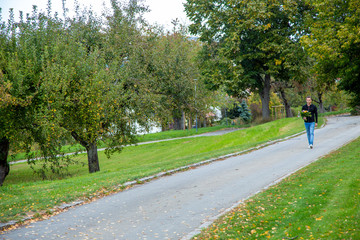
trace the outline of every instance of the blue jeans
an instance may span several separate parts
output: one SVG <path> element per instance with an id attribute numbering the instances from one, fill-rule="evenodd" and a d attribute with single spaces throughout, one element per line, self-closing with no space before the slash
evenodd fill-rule
<path id="1" fill-rule="evenodd" d="M 313 145 L 314 137 L 315 122 L 305 122 L 305 126 L 307 134 L 308 141 L 309 145 Z"/>

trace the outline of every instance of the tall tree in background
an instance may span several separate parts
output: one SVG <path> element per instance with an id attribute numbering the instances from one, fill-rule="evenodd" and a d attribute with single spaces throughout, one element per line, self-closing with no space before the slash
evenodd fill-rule
<path id="1" fill-rule="evenodd" d="M 332 86 L 336 81 L 340 81 L 339 87 L 347 91 L 353 95 L 352 107 L 360 106 L 360 14 L 360 3 L 356 0 L 338 0 L 334 1 L 330 0 L 321 0 L 317 1 L 309 1 L 314 9 L 314 13 L 308 17 L 308 25 L 311 30 L 311 34 L 303 37 L 302 40 L 308 51 L 315 60 L 315 67 L 317 78 L 321 85 L 327 84 Z"/>
<path id="2" fill-rule="evenodd" d="M 222 64 L 218 65 L 221 69 L 210 70 L 210 75 L 216 76 L 225 71 L 225 77 L 217 78 L 213 77 L 209 80 L 216 83 L 212 85 L 223 85 L 230 86 L 233 93 L 238 86 L 238 93 L 242 92 L 247 89 L 258 92 L 261 97 L 262 107 L 262 117 L 269 120 L 270 114 L 269 108 L 271 79 L 278 77 L 282 71 L 289 71 L 287 79 L 283 78 L 283 81 L 293 77 L 299 69 L 299 64 L 303 59 L 304 54 L 299 44 L 298 39 L 303 32 L 299 28 L 302 12 L 305 7 L 302 1 L 269 1 L 259 0 L 253 1 L 247 0 L 239 1 L 225 0 L 227 1 L 214 0 L 208 1 L 188 0 L 184 7 L 189 17 L 194 23 L 189 28 L 195 34 L 199 34 L 202 41 L 206 41 L 211 46 L 216 46 L 216 51 L 218 58 Z M 216 63 L 211 65 L 216 67 Z"/>
<path id="3" fill-rule="evenodd" d="M 161 32 L 156 36 L 156 41 L 155 45 L 152 49 L 151 56 L 151 68 L 148 69 L 148 73 L 154 80 L 153 90 L 158 94 L 161 95 L 161 102 L 162 108 L 167 110 L 172 119 L 168 119 L 166 122 L 170 121 L 174 123 L 174 129 L 184 129 L 184 114 L 191 115 L 195 110 L 194 105 L 195 89 L 195 85 L 198 84 L 198 88 L 201 83 L 197 83 L 195 81 L 198 77 L 198 67 L 196 63 L 196 57 L 199 50 L 200 46 L 198 41 L 189 39 L 185 28 L 174 22 L 174 30 L 165 34 Z M 201 99 L 200 91 L 198 91 L 198 98 Z"/>

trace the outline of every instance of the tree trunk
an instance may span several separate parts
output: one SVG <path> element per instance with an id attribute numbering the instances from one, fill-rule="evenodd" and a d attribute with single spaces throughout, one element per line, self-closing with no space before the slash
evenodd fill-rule
<path id="1" fill-rule="evenodd" d="M 186 112 L 182 111 L 182 122 L 181 120 L 182 126 L 182 130 L 186 130 L 186 120 L 185 113 Z"/>
<path id="2" fill-rule="evenodd" d="M 325 111 L 323 104 L 323 102 L 322 97 L 323 93 L 318 92 L 318 96 L 319 102 L 318 101 L 319 105 L 319 113 L 324 113 Z"/>
<path id="3" fill-rule="evenodd" d="M 260 92 L 260 96 L 262 104 L 262 114 L 263 120 L 269 120 L 270 118 L 270 111 L 269 107 L 270 99 L 270 84 L 271 76 L 268 74 L 265 75 L 265 76 L 263 88 Z"/>
<path id="4" fill-rule="evenodd" d="M 188 120 L 188 130 L 191 130 L 192 128 L 192 124 L 193 124 L 191 116 L 191 114 Z"/>
<path id="5" fill-rule="evenodd" d="M 9 151 L 9 146 L 10 144 L 8 139 L 4 137 L 0 139 L 0 186 L 2 186 L 4 181 L 10 170 L 10 167 L 7 161 L 7 159 Z"/>
<path id="6" fill-rule="evenodd" d="M 90 143 L 83 139 L 75 132 L 71 132 L 71 134 L 75 140 L 79 142 L 82 146 L 86 148 L 88 159 L 88 165 L 89 173 L 93 173 L 99 171 L 100 171 L 99 161 L 98 157 L 96 141 L 92 143 Z"/>
<path id="7" fill-rule="evenodd" d="M 288 100 L 287 99 L 285 92 L 283 88 L 280 88 L 279 91 L 285 107 L 286 117 L 287 118 L 293 117 L 292 110 L 291 112 L 291 107 Z"/>
<path id="8" fill-rule="evenodd" d="M 86 147 L 88 158 L 88 163 L 89 173 L 92 173 L 100 171 L 99 161 L 98 158 L 97 147 L 96 143 L 97 142 L 88 144 L 87 149 Z"/>
<path id="9" fill-rule="evenodd" d="M 180 116 L 180 118 L 178 117 L 173 117 L 174 124 L 173 129 L 175 130 L 179 130 L 183 129 L 181 128 L 181 124 L 182 120 Z"/>

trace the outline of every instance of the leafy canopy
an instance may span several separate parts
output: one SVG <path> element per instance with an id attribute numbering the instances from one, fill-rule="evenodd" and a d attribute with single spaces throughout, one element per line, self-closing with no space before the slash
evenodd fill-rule
<path id="1" fill-rule="evenodd" d="M 308 26 L 311 27 L 311 34 L 305 36 L 301 39 L 311 56 L 316 59 L 315 68 L 320 82 L 330 84 L 340 80 L 340 87 L 354 95 L 353 105 L 360 105 L 360 52 L 360 8 L 359 1 L 355 0 L 351 0 L 347 1 L 341 0 L 332 1 L 328 0 L 318 0 L 316 1 L 309 1 L 314 10 L 313 14 L 308 19 Z"/>

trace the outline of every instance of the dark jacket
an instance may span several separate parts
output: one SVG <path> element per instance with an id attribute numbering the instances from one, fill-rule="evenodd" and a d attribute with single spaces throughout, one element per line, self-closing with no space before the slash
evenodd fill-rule
<path id="1" fill-rule="evenodd" d="M 312 104 L 309 107 L 307 104 L 302 107 L 302 111 L 305 110 L 309 111 L 311 113 L 311 117 L 307 117 L 307 119 L 303 121 L 308 122 L 316 122 L 317 124 L 318 120 L 318 115 L 316 106 Z"/>

